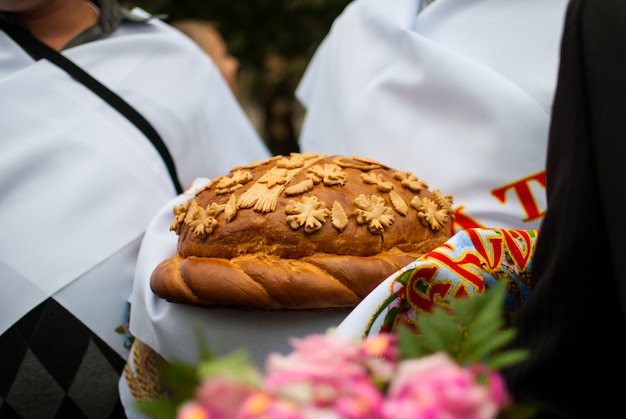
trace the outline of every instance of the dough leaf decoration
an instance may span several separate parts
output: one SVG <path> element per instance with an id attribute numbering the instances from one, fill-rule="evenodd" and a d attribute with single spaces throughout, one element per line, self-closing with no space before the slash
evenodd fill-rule
<path id="1" fill-rule="evenodd" d="M 285 189 L 285 194 L 288 196 L 292 196 L 301 194 L 307 192 L 313 188 L 314 184 L 313 180 L 309 178 L 294 185 L 290 186 Z"/>
<path id="2" fill-rule="evenodd" d="M 238 208 L 237 203 L 237 199 L 235 194 L 231 195 L 231 196 L 226 204 L 224 211 L 224 216 L 226 221 L 229 222 L 233 220 L 236 217 Z"/>
<path id="3" fill-rule="evenodd" d="M 407 215 L 407 214 L 409 210 L 409 206 L 399 194 L 393 190 L 392 189 L 389 193 L 390 201 L 394 209 L 400 214 L 404 216 Z"/>
<path id="4" fill-rule="evenodd" d="M 332 208 L 331 214 L 332 224 L 335 228 L 341 232 L 345 229 L 348 224 L 349 219 L 342 205 L 338 201 L 334 201 Z"/>

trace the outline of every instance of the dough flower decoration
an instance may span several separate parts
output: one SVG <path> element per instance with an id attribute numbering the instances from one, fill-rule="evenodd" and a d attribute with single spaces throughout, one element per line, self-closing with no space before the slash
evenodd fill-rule
<path id="1" fill-rule="evenodd" d="M 407 328 L 399 328 L 396 334 L 382 333 L 362 338 L 350 339 L 331 331 L 290 339 L 292 351 L 286 354 L 272 353 L 266 358 L 264 374 L 250 362 L 246 352 L 241 349 L 221 358 L 214 358 L 205 346 L 201 344 L 202 361 L 197 365 L 165 364 L 161 374 L 167 391 L 161 399 L 139 400 L 139 407 L 145 414 L 166 419 L 192 419 L 203 418 L 248 419 L 270 418 L 281 419 L 411 419 L 415 418 L 490 419 L 501 417 L 531 417 L 532 407 L 513 403 L 498 369 L 513 365 L 528 356 L 527 351 L 512 351 L 503 349 L 514 336 L 515 330 L 503 327 L 501 310 L 505 287 L 500 283 L 488 291 L 473 298 L 458 299 L 448 311 L 440 307 L 431 313 L 424 313 L 418 321 L 421 332 L 416 333 Z"/>
<path id="2" fill-rule="evenodd" d="M 432 191 L 435 199 L 414 197 L 410 204 L 415 209 L 418 211 L 418 217 L 423 224 L 429 226 L 434 230 L 438 230 L 442 228 L 448 220 L 451 212 L 451 198 L 442 195 L 439 190 Z"/>
<path id="3" fill-rule="evenodd" d="M 191 200 L 191 203 L 184 221 L 184 223 L 190 227 L 195 235 L 199 237 L 204 238 L 212 233 L 218 224 L 216 217 L 222 212 L 223 212 L 226 206 L 213 203 L 205 209 L 198 205 L 195 200 Z"/>
<path id="4" fill-rule="evenodd" d="M 287 216 L 287 221 L 291 228 L 296 229 L 304 226 L 305 232 L 310 233 L 320 229 L 330 213 L 325 203 L 314 196 L 304 196 L 301 201 L 290 200 L 285 209 Z"/>
<path id="5" fill-rule="evenodd" d="M 394 219 L 393 213 L 391 209 L 385 205 L 385 200 L 381 197 L 376 195 L 372 195 L 368 197 L 362 194 L 355 199 L 356 211 L 356 219 L 358 224 L 367 224 L 370 231 L 376 234 L 380 234 L 393 223 Z"/>
<path id="6" fill-rule="evenodd" d="M 344 185 L 347 181 L 347 174 L 343 171 L 341 167 L 335 164 L 325 164 L 323 168 L 319 165 L 316 165 L 308 169 L 309 173 L 308 176 L 314 184 L 322 183 L 327 186 L 340 185 Z"/>
<path id="7" fill-rule="evenodd" d="M 186 217 L 188 210 L 190 206 L 190 202 L 189 200 L 179 205 L 175 205 L 173 209 L 174 216 L 174 220 L 172 222 L 170 226 L 170 231 L 174 231 L 177 235 L 180 234 L 180 227 L 184 221 Z"/>
<path id="8" fill-rule="evenodd" d="M 272 188 L 277 185 L 281 185 L 286 183 L 288 179 L 287 177 L 288 173 L 287 169 L 276 167 L 271 169 L 258 180 L 259 184 L 266 184 L 267 188 L 271 189 Z"/>

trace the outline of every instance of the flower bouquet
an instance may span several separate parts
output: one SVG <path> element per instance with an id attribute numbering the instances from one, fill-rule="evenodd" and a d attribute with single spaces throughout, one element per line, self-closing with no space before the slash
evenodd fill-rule
<path id="1" fill-rule="evenodd" d="M 361 339 L 348 339 L 332 331 L 292 339 L 293 352 L 285 355 L 274 353 L 267 357 L 264 375 L 251 363 L 244 351 L 237 351 L 226 357 L 216 358 L 203 346 L 204 360 L 198 365 L 171 363 L 164 365 L 163 379 L 168 389 L 168 398 L 139 402 L 139 408 L 150 416 L 166 419 L 249 419 L 253 418 L 302 419 L 378 419 L 457 418 L 526 418 L 532 416 L 532 407 L 513 404 L 498 370 L 522 360 L 528 354 L 524 351 L 503 351 L 504 346 L 514 337 L 515 330 L 504 328 L 503 303 L 506 286 L 503 281 L 482 294 L 453 301 L 449 309 L 439 307 L 417 319 L 417 330 L 400 327 L 395 334 L 384 333 Z"/>

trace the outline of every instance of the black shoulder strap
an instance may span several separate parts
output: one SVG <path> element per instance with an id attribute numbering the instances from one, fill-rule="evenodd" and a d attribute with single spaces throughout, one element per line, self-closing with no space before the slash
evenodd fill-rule
<path id="1" fill-rule="evenodd" d="M 17 43 L 36 60 L 44 58 L 53 63 L 64 70 L 74 78 L 98 95 L 129 120 L 149 139 L 159 152 L 169 172 L 177 192 L 182 193 L 183 189 L 178 178 L 175 165 L 173 159 L 161 137 L 149 122 L 129 104 L 62 54 L 51 48 L 33 36 L 25 29 L 16 25 L 4 22 L 0 18 L 0 27 Z"/>

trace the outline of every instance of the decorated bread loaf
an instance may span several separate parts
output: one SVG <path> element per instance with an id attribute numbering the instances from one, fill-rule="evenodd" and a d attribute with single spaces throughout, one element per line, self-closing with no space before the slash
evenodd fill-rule
<path id="1" fill-rule="evenodd" d="M 431 191 L 426 183 L 410 172 L 395 170 L 375 161 L 354 157 L 294 153 L 289 156 L 279 156 L 247 166 L 233 168 L 229 174 L 214 179 L 185 203 L 175 207 L 171 229 L 179 235 L 177 253 L 160 264 L 151 275 L 151 287 L 154 293 L 168 301 L 212 308 L 223 307 L 275 310 L 345 309 L 354 307 L 384 279 L 418 257 L 446 241 L 450 237 L 453 199 L 437 190 Z"/>

